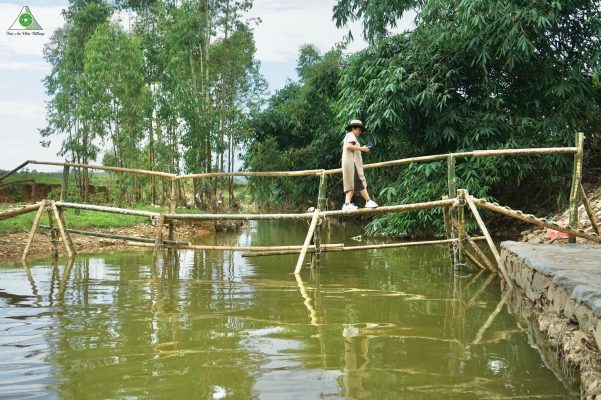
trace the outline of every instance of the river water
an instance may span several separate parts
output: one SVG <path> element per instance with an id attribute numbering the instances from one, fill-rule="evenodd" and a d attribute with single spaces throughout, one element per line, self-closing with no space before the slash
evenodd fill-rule
<path id="1" fill-rule="evenodd" d="M 19 265 L 0 265 L 0 398 L 137 399 L 405 399 L 572 398 L 563 383 L 548 369 L 528 335 L 504 306 L 495 314 L 501 296 L 498 278 L 476 271 L 453 271 L 446 246 L 425 247 L 322 254 L 322 268 L 314 272 L 304 269 L 299 280 L 292 273 L 297 255 L 245 258 L 239 253 L 211 251 L 202 252 L 180 251 L 175 259 L 161 260 L 156 268 L 151 267 L 151 252 L 107 253 L 78 257 L 71 267 L 62 259 L 54 266 L 50 259 L 32 261 L 27 269 Z M 306 222 L 256 222 L 248 232 L 223 234 L 203 239 L 203 244 L 280 245 L 302 243 L 307 227 Z M 322 241 L 357 245 L 379 242 L 361 235 L 360 229 L 349 224 L 332 228 Z"/>

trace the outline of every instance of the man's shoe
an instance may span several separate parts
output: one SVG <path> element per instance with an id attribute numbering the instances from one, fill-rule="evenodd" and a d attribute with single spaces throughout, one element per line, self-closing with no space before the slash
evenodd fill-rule
<path id="1" fill-rule="evenodd" d="M 343 211 L 350 211 L 357 210 L 358 208 L 358 206 L 357 206 L 352 203 L 348 203 L 343 205 L 342 208 Z"/>
<path id="2" fill-rule="evenodd" d="M 371 199 L 365 204 L 365 208 L 377 208 L 378 206 L 378 204 L 372 200 Z"/>

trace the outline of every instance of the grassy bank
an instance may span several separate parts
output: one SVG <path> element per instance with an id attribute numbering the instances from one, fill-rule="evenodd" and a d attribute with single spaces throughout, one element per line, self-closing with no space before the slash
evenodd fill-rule
<path id="1" fill-rule="evenodd" d="M 104 228 L 130 226 L 148 222 L 148 218 L 142 217 L 107 213 L 103 212 L 67 209 L 65 212 L 65 217 L 69 228 L 78 229 L 91 227 Z M 31 230 L 34 218 L 37 213 L 33 212 L 4 220 L 0 221 L 0 233 L 11 233 Z M 149 206 L 139 205 L 135 205 L 127 208 L 141 210 L 159 212 L 164 209 Z M 190 209 L 177 209 L 176 213 L 192 213 L 199 214 L 206 213 L 205 211 Z M 0 211 L 20 206 L 13 204 L 1 204 Z M 48 225 L 48 218 L 47 213 L 44 213 L 41 220 L 41 224 Z"/>

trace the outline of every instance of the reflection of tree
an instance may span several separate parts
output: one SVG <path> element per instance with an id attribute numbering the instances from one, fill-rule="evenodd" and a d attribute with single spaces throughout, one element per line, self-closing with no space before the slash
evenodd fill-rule
<path id="1" fill-rule="evenodd" d="M 54 384 L 61 398 L 121 398 L 130 396 L 156 398 L 212 398 L 217 386 L 231 398 L 252 398 L 253 379 L 249 375 L 248 366 L 252 364 L 247 353 L 240 343 L 245 325 L 210 308 L 215 298 L 226 301 L 228 288 L 225 284 L 179 279 L 183 270 L 167 262 L 151 270 L 151 254 L 135 253 L 108 256 L 104 258 L 78 258 L 71 272 L 71 278 L 64 293 L 62 282 L 54 279 L 53 287 L 57 285 L 60 292 L 52 294 L 60 308 L 52 337 L 57 345 L 51 357 L 54 364 L 61 369 L 61 381 Z M 228 266 L 212 264 L 214 269 L 222 269 Z"/>

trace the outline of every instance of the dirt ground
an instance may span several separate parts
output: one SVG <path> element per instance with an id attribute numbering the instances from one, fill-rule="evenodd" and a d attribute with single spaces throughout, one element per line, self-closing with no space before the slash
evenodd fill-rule
<path id="1" fill-rule="evenodd" d="M 130 246 L 123 240 L 87 236 L 71 233 L 71 237 L 78 253 L 92 253 L 108 249 L 126 248 L 143 249 L 145 247 Z M 22 255 L 29 236 L 29 232 L 17 232 L 19 233 L 1 234 L 0 239 L 0 260 L 9 261 L 15 261 L 20 259 Z M 188 242 L 197 238 L 213 234 L 215 230 L 215 224 L 211 222 L 203 222 L 201 223 L 183 223 L 175 225 L 174 236 L 175 240 Z M 156 234 L 156 228 L 148 224 L 140 224 L 135 226 L 108 228 L 90 228 L 85 230 L 96 232 L 148 238 L 154 238 Z M 51 255 L 51 244 L 49 234 L 39 229 L 34 238 L 28 254 L 28 259 L 45 257 Z M 67 254 L 61 243 L 57 243 L 59 255 Z M 165 226 L 163 234 L 166 239 L 168 231 Z"/>

